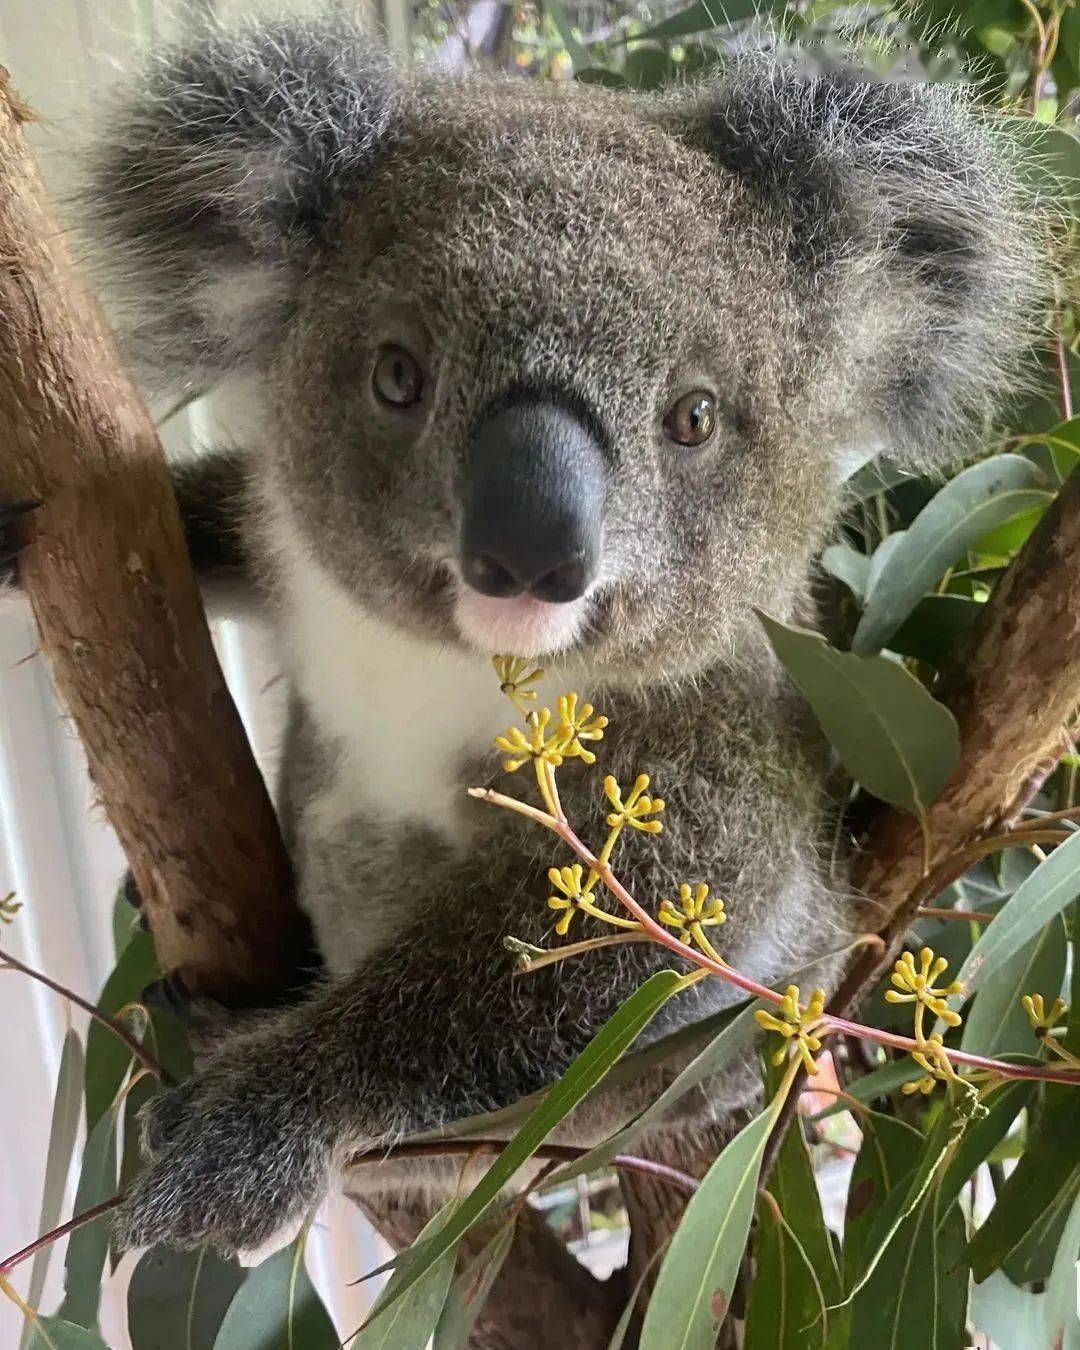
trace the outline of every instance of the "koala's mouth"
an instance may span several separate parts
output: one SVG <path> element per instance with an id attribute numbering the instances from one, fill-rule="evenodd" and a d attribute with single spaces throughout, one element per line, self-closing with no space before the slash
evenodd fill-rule
<path id="1" fill-rule="evenodd" d="M 567 603 L 550 603 L 528 595 L 498 598 L 483 595 L 463 583 L 459 583 L 453 605 L 453 621 L 463 640 L 484 655 L 506 653 L 529 659 L 555 655 L 575 645 L 586 629 L 590 607 L 588 594 Z"/>

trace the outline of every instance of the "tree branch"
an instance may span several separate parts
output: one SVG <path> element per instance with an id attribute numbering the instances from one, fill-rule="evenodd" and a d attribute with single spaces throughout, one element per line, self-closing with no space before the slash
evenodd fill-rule
<path id="1" fill-rule="evenodd" d="M 1080 475 L 1071 476 L 995 589 L 938 693 L 957 718 L 961 746 L 957 767 L 927 817 L 929 870 L 1008 819 L 1038 766 L 1055 757 L 1063 725 L 1080 698 Z M 890 960 L 919 904 L 924 865 L 922 836 L 918 822 L 898 810 L 884 809 L 872 821 L 855 862 L 853 881 L 871 903 L 873 916 L 867 926 L 875 926 L 887 941 L 883 958 L 868 950 L 857 955 L 829 1009 L 840 1016 L 852 1008 Z"/>
<path id="2" fill-rule="evenodd" d="M 271 803 L 213 652 L 157 433 L 139 393 L 124 372 L 100 309 L 73 276 L 62 230 L 48 206 L 21 129 L 29 115 L 0 67 L 0 497 L 41 500 L 19 568 L 59 690 L 79 732 L 97 791 L 127 855 L 152 926 L 160 963 L 192 991 L 234 1004 L 263 1000 L 288 983 L 306 943 L 304 923 L 291 897 L 289 865 Z"/>

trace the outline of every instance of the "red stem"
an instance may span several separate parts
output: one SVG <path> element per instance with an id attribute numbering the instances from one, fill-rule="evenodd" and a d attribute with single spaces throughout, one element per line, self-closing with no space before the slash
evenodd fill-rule
<path id="1" fill-rule="evenodd" d="M 649 935 L 684 959 L 692 962 L 760 999 L 776 1004 L 782 1001 L 782 995 L 689 947 L 664 928 L 638 904 L 607 866 L 602 865 L 568 825 L 550 818 L 549 828 L 559 835 L 587 866 L 595 870 L 607 888 L 638 921 Z M 1080 1085 L 1080 1070 L 1073 1070 L 1017 1065 L 949 1048 L 947 1054 L 952 1061 L 992 1072 L 1009 1079 L 1030 1079 Z M 914 1039 L 867 1026 L 826 1013 L 821 1020 L 823 1025 L 907 1052 L 920 1049 L 920 1043 Z"/>
<path id="2" fill-rule="evenodd" d="M 5 1259 L 0 1265 L 0 1276 L 5 1276 L 20 1264 L 31 1257 L 39 1250 L 54 1243 L 74 1231 L 86 1225 L 119 1206 L 123 1199 L 123 1195 L 116 1195 L 75 1216 L 64 1224 L 43 1235 L 19 1251 Z"/>
<path id="3" fill-rule="evenodd" d="M 5 951 L 0 951 L 0 962 L 38 981 L 87 1012 L 91 1017 L 106 1027 L 119 1039 L 142 1066 L 167 1086 L 174 1086 L 175 1082 L 154 1057 L 120 1022 L 103 1013 L 81 996 L 61 985 L 46 975 L 28 966 Z"/>

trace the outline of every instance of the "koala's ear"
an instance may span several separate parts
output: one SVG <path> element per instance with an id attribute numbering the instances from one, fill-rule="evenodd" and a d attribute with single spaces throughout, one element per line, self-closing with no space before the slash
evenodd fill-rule
<path id="1" fill-rule="evenodd" d="M 698 134 L 719 166 L 744 182 L 779 229 L 794 285 L 813 325 L 829 325 L 852 405 L 866 412 L 862 432 L 908 464 L 940 465 L 964 452 L 964 436 L 1014 387 L 1018 364 L 1030 346 L 1049 280 L 1042 222 L 1017 167 L 1018 144 L 991 113 L 980 116 L 957 87 L 864 83 L 839 75 L 811 77 L 769 62 L 737 65 L 697 104 Z"/>
<path id="2" fill-rule="evenodd" d="M 86 186 L 78 204 L 125 336 L 142 374 L 157 386 L 203 386 L 258 359 L 286 319 L 294 285 L 340 197 L 365 176 L 395 122 L 395 81 L 387 60 L 346 17 L 320 21 L 290 20 L 227 31 L 213 26 L 181 45 L 160 51 L 140 79 L 118 96 L 102 134 L 90 151 Z"/>

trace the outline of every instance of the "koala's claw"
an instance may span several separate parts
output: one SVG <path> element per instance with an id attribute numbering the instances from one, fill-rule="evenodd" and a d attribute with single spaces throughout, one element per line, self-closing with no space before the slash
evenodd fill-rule
<path id="1" fill-rule="evenodd" d="M 275 1094 L 273 1074 L 258 1060 L 223 1056 L 180 1087 L 153 1097 L 140 1114 L 142 1145 L 149 1164 L 132 1185 L 115 1220 L 116 1237 L 123 1250 L 163 1243 L 182 1249 L 209 1243 L 227 1255 L 264 1246 L 316 1205 L 327 1187 L 329 1151 L 320 1142 L 318 1123 L 298 1121 L 295 1106 Z"/>

